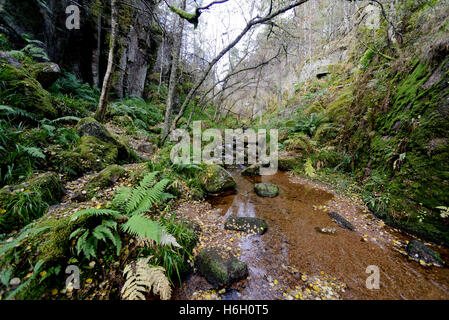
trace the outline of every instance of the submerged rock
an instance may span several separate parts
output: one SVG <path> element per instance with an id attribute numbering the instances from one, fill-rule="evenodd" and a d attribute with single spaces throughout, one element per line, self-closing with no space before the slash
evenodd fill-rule
<path id="1" fill-rule="evenodd" d="M 320 233 L 325 234 L 327 234 L 332 235 L 336 233 L 338 231 L 334 228 L 329 228 L 315 227 L 315 230 Z"/>
<path id="2" fill-rule="evenodd" d="M 431 264 L 435 266 L 442 267 L 445 265 L 438 253 L 429 248 L 423 243 L 417 240 L 413 240 L 408 244 L 407 249 L 407 254 L 413 259 L 419 262 L 423 261 L 427 264 Z"/>
<path id="3" fill-rule="evenodd" d="M 224 227 L 225 229 L 230 230 L 243 231 L 243 232 L 259 234 L 260 235 L 264 234 L 268 230 L 268 226 L 265 220 L 258 218 L 248 217 L 244 217 L 230 216 L 226 221 Z"/>
<path id="4" fill-rule="evenodd" d="M 230 173 L 220 166 L 218 165 L 209 165 L 203 172 L 202 182 L 204 186 L 205 191 L 209 194 L 216 194 L 220 193 L 224 191 L 235 189 L 236 183 L 232 177 Z"/>
<path id="5" fill-rule="evenodd" d="M 337 213 L 335 212 L 332 212 L 328 213 L 332 220 L 333 220 L 341 227 L 347 229 L 351 231 L 355 231 L 355 227 L 348 221 Z"/>
<path id="6" fill-rule="evenodd" d="M 225 257 L 226 253 L 217 248 L 209 248 L 201 251 L 196 259 L 195 264 L 200 274 L 205 277 L 208 282 L 215 286 L 219 287 L 228 286 L 235 282 L 245 279 L 248 275 L 248 268 L 246 264 L 240 261 L 234 256 Z"/>
<path id="7" fill-rule="evenodd" d="M 263 183 L 259 183 L 254 186 L 254 189 L 256 193 L 256 194 L 262 197 L 268 197 L 272 198 L 277 196 L 279 193 L 279 188 L 278 186 L 274 184 Z"/>

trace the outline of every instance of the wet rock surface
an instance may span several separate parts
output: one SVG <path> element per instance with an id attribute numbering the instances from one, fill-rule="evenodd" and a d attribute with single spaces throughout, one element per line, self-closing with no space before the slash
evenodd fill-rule
<path id="1" fill-rule="evenodd" d="M 244 176 L 260 176 L 260 169 L 262 167 L 258 164 L 254 164 L 244 169 L 241 173 Z"/>
<path id="2" fill-rule="evenodd" d="M 235 189 L 236 184 L 233 178 L 227 170 L 218 165 L 209 165 L 203 172 L 202 182 L 204 185 L 205 189 L 208 194 L 218 194 L 225 191 Z"/>
<path id="3" fill-rule="evenodd" d="M 248 233 L 256 234 L 261 235 L 265 233 L 268 229 L 268 225 L 263 219 L 251 217 L 244 217 L 230 216 L 226 221 L 224 227 L 225 229 L 229 230 L 242 231 Z"/>
<path id="4" fill-rule="evenodd" d="M 332 220 L 333 220 L 341 227 L 347 229 L 351 231 L 355 231 L 355 227 L 348 221 L 336 212 L 330 212 L 328 213 Z"/>
<path id="5" fill-rule="evenodd" d="M 444 263 L 440 257 L 438 253 L 429 248 L 423 243 L 417 240 L 412 240 L 408 245 L 406 250 L 408 255 L 414 260 L 419 262 L 423 261 L 423 264 L 431 264 L 435 266 L 442 267 L 444 266 Z"/>
<path id="6" fill-rule="evenodd" d="M 279 188 L 278 186 L 274 184 L 264 183 L 259 183 L 254 186 L 254 190 L 256 193 L 258 195 L 262 197 L 267 197 L 272 198 L 276 197 L 279 193 Z"/>
<path id="7" fill-rule="evenodd" d="M 240 261 L 234 256 L 229 254 L 218 248 L 209 248 L 201 251 L 198 255 L 195 261 L 195 264 L 200 274 L 206 278 L 211 284 L 218 287 L 229 286 L 235 282 L 243 279 L 248 276 L 248 268 L 246 264 Z"/>

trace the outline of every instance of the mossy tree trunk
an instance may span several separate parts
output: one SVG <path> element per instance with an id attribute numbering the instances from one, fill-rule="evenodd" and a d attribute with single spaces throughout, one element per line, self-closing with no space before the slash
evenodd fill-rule
<path id="1" fill-rule="evenodd" d="M 112 80 L 112 76 L 114 68 L 114 54 L 117 40 L 118 24 L 118 9 L 117 0 L 111 0 L 111 7 L 112 13 L 111 26 L 112 30 L 111 32 L 110 47 L 108 59 L 108 63 L 106 73 L 104 79 L 100 98 L 99 103 L 95 117 L 97 121 L 103 122 L 106 114 L 110 89 Z"/>

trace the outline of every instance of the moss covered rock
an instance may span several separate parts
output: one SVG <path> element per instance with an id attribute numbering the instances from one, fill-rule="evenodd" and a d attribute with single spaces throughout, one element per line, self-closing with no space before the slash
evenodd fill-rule
<path id="1" fill-rule="evenodd" d="M 83 169 L 87 170 L 91 169 L 96 170 L 101 170 L 112 164 L 116 162 L 118 158 L 118 149 L 114 144 L 105 142 L 98 139 L 92 136 L 82 136 L 80 145 L 74 150 L 75 151 L 71 154 L 77 158 L 80 157 L 83 163 Z"/>
<path id="2" fill-rule="evenodd" d="M 44 214 L 49 205 L 53 205 L 59 203 L 63 196 L 64 192 L 62 183 L 58 174 L 53 172 L 48 172 L 37 175 L 21 184 L 13 186 L 6 186 L 0 189 L 0 233 L 7 233 L 16 230 L 38 218 Z"/>
<path id="3" fill-rule="evenodd" d="M 299 162 L 297 158 L 293 157 L 288 157 L 282 158 L 281 156 L 278 160 L 278 169 L 281 171 L 290 171 L 296 168 L 299 164 Z"/>
<path id="4" fill-rule="evenodd" d="M 228 286 L 237 281 L 244 279 L 248 276 L 248 266 L 243 262 L 239 261 L 236 257 L 232 256 L 225 257 L 226 253 L 217 248 L 209 248 L 201 251 L 195 261 L 195 264 L 200 274 L 204 276 L 212 285 L 219 287 Z"/>
<path id="5" fill-rule="evenodd" d="M 274 184 L 262 183 L 257 183 L 259 184 L 255 184 L 254 189 L 256 194 L 262 197 L 268 197 L 272 198 L 276 197 L 279 193 L 279 188 L 278 186 Z"/>
<path id="6" fill-rule="evenodd" d="M 32 113 L 39 117 L 52 118 L 57 117 L 57 110 L 52 106 L 51 96 L 41 85 L 38 81 L 30 76 L 27 71 L 26 71 L 21 68 L 17 68 L 4 62 L 0 61 L 0 82 L 2 85 L 2 90 L 0 90 L 0 104 L 12 106 Z"/>
<path id="7" fill-rule="evenodd" d="M 264 234 L 268 230 L 268 226 L 265 220 L 259 218 L 249 217 L 244 217 L 230 216 L 226 221 L 224 227 L 225 229 L 229 230 L 244 231 L 242 232 L 252 233 L 260 235 Z"/>
<path id="8" fill-rule="evenodd" d="M 227 190 L 232 190 L 236 188 L 236 183 L 228 171 L 218 165 L 208 165 L 205 170 L 203 170 L 202 182 L 205 190 L 208 194 L 217 194 Z"/>
<path id="9" fill-rule="evenodd" d="M 118 165 L 110 165 L 100 172 L 93 177 L 87 184 L 85 189 L 89 198 L 93 197 L 97 191 L 113 186 L 118 180 L 121 177 L 126 173 L 126 170 L 122 167 Z"/>
<path id="10" fill-rule="evenodd" d="M 261 165 L 259 164 L 254 164 L 244 169 L 241 173 L 242 175 L 247 176 L 260 176 L 260 171 Z"/>
<path id="11" fill-rule="evenodd" d="M 117 159 L 123 161 L 131 160 L 135 158 L 132 153 L 127 146 L 125 141 L 122 140 L 122 138 L 112 134 L 107 130 L 105 126 L 93 118 L 88 117 L 80 120 L 76 127 L 76 132 L 81 136 L 89 136 L 94 137 L 103 142 L 109 143 L 115 145 L 117 149 Z"/>
<path id="12" fill-rule="evenodd" d="M 32 77 L 36 79 L 42 86 L 43 88 L 47 89 L 62 75 L 61 70 L 58 64 L 51 62 L 43 62 L 45 63 L 40 63 L 32 65 L 30 69 L 31 69 L 31 73 Z"/>

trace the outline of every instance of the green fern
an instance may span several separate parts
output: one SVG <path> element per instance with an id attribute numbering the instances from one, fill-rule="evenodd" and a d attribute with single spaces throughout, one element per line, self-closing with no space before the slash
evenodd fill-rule
<path id="1" fill-rule="evenodd" d="M 36 117 L 32 114 L 28 112 L 18 108 L 4 105 L 0 105 L 0 115 L 4 116 L 23 117 L 28 118 L 32 120 L 36 120 Z"/>
<path id="2" fill-rule="evenodd" d="M 162 226 L 157 222 L 149 219 L 142 215 L 134 215 L 125 223 L 121 225 L 122 230 L 127 233 L 137 237 L 146 239 L 150 239 L 154 241 L 159 244 L 161 240 L 161 234 L 163 230 Z"/>
<path id="3" fill-rule="evenodd" d="M 121 248 L 121 241 L 117 231 L 117 224 L 116 220 L 128 218 L 126 222 L 120 225 L 122 231 L 136 237 L 150 240 L 155 242 L 159 245 L 166 245 L 177 246 L 176 240 L 158 223 L 144 216 L 147 212 L 149 212 L 155 203 L 163 202 L 173 197 L 172 195 L 164 191 L 170 181 L 166 178 L 156 183 L 156 177 L 159 172 L 152 172 L 143 178 L 138 187 L 133 189 L 125 187 L 119 188 L 112 202 L 114 209 L 96 209 L 92 208 L 79 211 L 72 216 L 72 221 L 84 216 L 95 217 L 101 218 L 101 223 L 91 229 L 79 228 L 70 235 L 70 239 L 77 238 L 77 250 L 78 254 L 83 253 L 86 258 L 95 258 L 99 242 L 107 243 L 111 242 L 117 249 L 117 255 Z"/>

